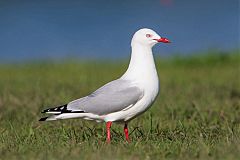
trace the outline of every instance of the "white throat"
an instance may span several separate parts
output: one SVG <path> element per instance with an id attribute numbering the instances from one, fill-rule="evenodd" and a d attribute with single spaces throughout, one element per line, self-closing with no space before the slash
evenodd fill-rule
<path id="1" fill-rule="evenodd" d="M 129 66 L 127 70 L 121 78 L 124 79 L 132 80 L 140 82 L 147 81 L 149 80 L 148 84 L 149 83 L 153 80 L 157 78 L 158 79 L 153 55 L 151 47 L 142 45 L 137 43 L 133 44 L 132 45 L 132 49 L 131 58 Z"/>

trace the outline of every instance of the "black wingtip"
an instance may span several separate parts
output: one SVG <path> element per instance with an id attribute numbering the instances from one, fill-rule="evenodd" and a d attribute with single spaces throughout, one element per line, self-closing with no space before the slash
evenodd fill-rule
<path id="1" fill-rule="evenodd" d="M 38 121 L 47 121 L 45 120 L 49 117 L 45 117 L 43 118 L 42 118 Z"/>
<path id="2" fill-rule="evenodd" d="M 55 107 L 46 109 L 41 112 L 41 113 L 54 112 L 65 112 L 63 111 L 67 110 L 67 104 L 63 105 L 62 105 Z"/>

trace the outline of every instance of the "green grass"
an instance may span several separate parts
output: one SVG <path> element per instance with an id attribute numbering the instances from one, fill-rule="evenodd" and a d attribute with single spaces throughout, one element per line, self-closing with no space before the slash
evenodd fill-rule
<path id="1" fill-rule="evenodd" d="M 66 120 L 41 123 L 37 121 L 41 116 L 40 111 L 49 106 L 62 104 L 90 93 L 107 82 L 117 78 L 127 69 L 127 62 L 110 63 L 89 61 L 88 63 L 75 61 L 54 62 L 19 64 L 0 64 L 0 159 L 77 159 L 174 159 L 238 159 L 240 155 L 240 82 L 239 78 L 240 72 L 240 54 L 208 54 L 200 56 L 184 57 L 178 57 L 161 60 L 157 59 L 157 66 L 161 84 L 161 91 L 151 109 L 146 112 L 141 116 L 135 119 L 129 124 L 132 143 L 126 143 L 123 134 L 123 125 L 113 124 L 112 129 L 113 142 L 108 146 L 105 142 L 105 124 L 86 121 L 78 119 Z"/>

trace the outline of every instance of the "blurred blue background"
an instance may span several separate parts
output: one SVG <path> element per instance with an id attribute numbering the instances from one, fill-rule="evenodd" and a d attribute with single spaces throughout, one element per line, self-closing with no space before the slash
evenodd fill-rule
<path id="1" fill-rule="evenodd" d="M 31 60 L 54 59 L 60 59 L 76 57 L 80 59 L 89 58 L 122 58 L 129 57 L 130 49 L 130 43 L 133 33 L 140 28 L 145 27 L 152 28 L 162 36 L 170 39 L 173 43 L 166 45 L 162 44 L 155 47 L 154 50 L 158 55 L 163 56 L 175 54 L 182 54 L 187 55 L 211 49 L 217 50 L 222 52 L 234 50 L 239 48 L 239 0 L 203 0 L 199 1 L 187 0 L 126 0 L 116 1 L 104 0 L 94 1 L 60 0 L 56 1 L 50 0 L 34 1 L 28 0 L 22 1 L 2 0 L 0 4 L 0 62 L 10 62 Z"/>

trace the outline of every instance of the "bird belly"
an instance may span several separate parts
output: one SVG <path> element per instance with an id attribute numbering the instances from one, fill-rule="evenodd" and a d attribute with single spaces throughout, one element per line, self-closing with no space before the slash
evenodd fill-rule
<path id="1" fill-rule="evenodd" d="M 104 120 L 105 122 L 109 121 L 122 122 L 126 122 L 131 120 L 135 118 L 139 115 L 143 113 L 150 108 L 151 105 L 155 99 L 156 95 L 154 98 L 152 98 L 149 96 L 144 96 L 143 98 L 134 105 L 128 109 L 126 110 L 120 110 L 122 111 L 112 113 L 104 116 Z"/>
<path id="2" fill-rule="evenodd" d="M 139 115 L 143 113 L 149 109 L 156 98 L 158 94 L 159 90 L 159 83 L 157 75 L 150 78 L 153 80 L 152 83 L 143 83 L 139 85 L 143 86 L 145 86 L 141 88 L 144 90 L 144 95 L 137 103 L 130 107 L 126 107 L 129 109 L 118 111 L 120 112 L 115 112 L 107 115 L 104 117 L 104 121 L 111 121 L 124 122 L 129 121 L 135 118 Z M 144 82 L 148 82 L 150 81 L 146 81 Z"/>

